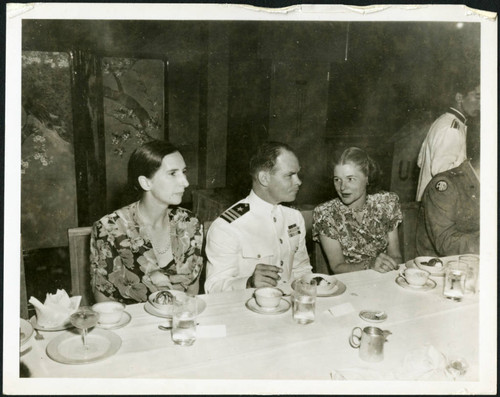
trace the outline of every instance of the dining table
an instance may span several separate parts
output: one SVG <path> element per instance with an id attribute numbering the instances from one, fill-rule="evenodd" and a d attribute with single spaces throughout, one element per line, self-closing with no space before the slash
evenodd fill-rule
<path id="1" fill-rule="evenodd" d="M 435 285 L 432 289 L 405 288 L 396 282 L 399 271 L 380 273 L 372 269 L 334 276 L 346 287 L 343 292 L 334 296 L 316 297 L 316 320 L 309 324 L 298 324 L 293 320 L 291 308 L 280 314 L 261 314 L 248 309 L 246 304 L 253 296 L 254 289 L 249 289 L 199 295 L 204 308 L 197 318 L 198 337 L 192 346 L 177 346 L 172 340 L 170 331 L 161 330 L 158 326 L 168 324 L 169 319 L 150 314 L 145 303 L 127 305 L 126 310 L 132 319 L 124 327 L 109 331 L 121 338 L 121 344 L 116 353 L 99 361 L 78 365 L 64 364 L 51 359 L 47 353 L 47 345 L 64 332 L 78 332 L 74 330 L 40 332 L 44 338 L 40 340 L 31 339 L 20 358 L 34 378 L 136 378 L 292 380 L 417 380 L 434 379 L 429 372 L 429 362 L 457 358 L 466 363 L 466 372 L 460 375 L 460 380 L 476 382 L 479 378 L 479 294 L 468 294 L 459 302 L 446 299 L 443 295 L 443 277 L 434 277 Z M 349 340 L 353 327 L 375 326 L 390 332 L 384 345 L 383 360 L 379 362 L 366 362 L 361 359 L 358 350 L 350 345 Z M 364 309 L 384 313 L 384 320 L 373 324 L 359 316 Z M 291 296 L 283 297 L 290 303 Z"/>

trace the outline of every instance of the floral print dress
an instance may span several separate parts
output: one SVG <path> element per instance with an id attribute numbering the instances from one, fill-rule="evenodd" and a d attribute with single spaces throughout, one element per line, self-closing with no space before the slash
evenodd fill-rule
<path id="1" fill-rule="evenodd" d="M 201 272 L 203 264 L 202 250 L 203 230 L 197 218 L 188 210 L 178 207 L 171 209 L 169 213 L 171 236 L 172 261 L 160 266 L 149 237 L 149 226 L 145 225 L 137 214 L 138 201 L 103 217 L 93 225 L 91 236 L 90 256 L 91 266 L 91 281 L 92 287 L 111 299 L 128 304 L 146 301 L 149 294 L 158 290 L 173 289 L 185 291 L 191 285 L 195 283 Z"/>
<path id="2" fill-rule="evenodd" d="M 313 212 L 313 240 L 319 242 L 320 234 L 340 242 L 345 263 L 355 264 L 376 258 L 381 252 L 386 252 L 388 245 L 388 234 L 403 220 L 398 196 L 391 192 L 380 192 L 368 196 L 364 206 L 359 210 L 354 210 L 343 204 L 341 200 L 337 198 L 322 204 L 315 208 Z M 356 219 L 354 215 L 355 211 L 362 214 L 361 223 Z"/>

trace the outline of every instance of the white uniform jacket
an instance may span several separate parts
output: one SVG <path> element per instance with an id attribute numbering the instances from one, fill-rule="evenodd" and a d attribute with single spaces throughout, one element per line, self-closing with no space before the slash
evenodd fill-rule
<path id="1" fill-rule="evenodd" d="M 305 236 L 306 232 L 303 216 L 299 211 L 280 205 L 273 205 L 261 199 L 252 191 L 248 197 L 240 201 L 226 211 L 212 223 L 207 235 L 206 252 L 208 260 L 205 287 L 206 293 L 244 289 L 257 264 L 262 263 L 282 267 L 283 271 L 280 275 L 282 280 L 290 281 L 312 271 L 305 243 Z"/>
<path id="2" fill-rule="evenodd" d="M 417 190 L 416 200 L 420 201 L 426 186 L 435 175 L 459 166 L 462 162 L 466 160 L 466 136 L 467 128 L 465 124 L 466 120 L 465 116 L 460 112 L 454 108 L 450 108 L 447 113 L 440 116 L 431 126 L 427 135 L 422 144 L 417 161 L 418 166 L 421 168 L 419 178 Z"/>

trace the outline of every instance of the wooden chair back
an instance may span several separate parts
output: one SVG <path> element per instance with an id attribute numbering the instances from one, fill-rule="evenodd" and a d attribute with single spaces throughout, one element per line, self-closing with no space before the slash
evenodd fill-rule
<path id="1" fill-rule="evenodd" d="M 419 207 L 420 207 L 420 203 L 415 201 L 416 202 L 405 202 L 401 203 L 401 211 L 402 209 L 403 220 L 398 229 L 398 234 L 400 245 L 401 253 L 405 262 L 416 257 L 416 231 Z"/>
<path id="2" fill-rule="evenodd" d="M 27 289 L 26 284 L 25 271 L 23 254 L 22 245 L 21 241 L 20 254 L 20 310 L 20 317 L 24 319 L 29 319 L 28 306 Z"/>
<path id="3" fill-rule="evenodd" d="M 82 295 L 81 304 L 82 306 L 92 304 L 94 300 L 90 284 L 90 241 L 91 227 L 68 228 L 69 251 L 70 257 L 71 291 L 71 296 Z"/>
<path id="4" fill-rule="evenodd" d="M 331 274 L 331 272 L 326 258 L 320 244 L 316 242 L 312 241 L 312 233 L 313 213 L 313 209 L 308 209 L 304 210 L 301 210 L 301 215 L 302 213 L 304 219 L 306 231 L 306 242 L 308 247 L 309 253 L 311 260 L 311 264 L 313 268 L 313 272 L 318 273 L 327 274 Z"/>

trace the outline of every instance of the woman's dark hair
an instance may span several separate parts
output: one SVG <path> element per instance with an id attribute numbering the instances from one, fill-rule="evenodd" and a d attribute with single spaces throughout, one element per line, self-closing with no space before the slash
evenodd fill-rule
<path id="1" fill-rule="evenodd" d="M 133 191 L 142 193 L 143 190 L 138 181 L 139 176 L 144 176 L 150 179 L 161 166 L 163 158 L 168 155 L 178 151 L 177 147 L 167 141 L 154 140 L 146 143 L 134 150 L 130 157 L 128 164 L 128 184 Z"/>
<path id="2" fill-rule="evenodd" d="M 294 153 L 293 149 L 289 145 L 285 143 L 273 141 L 268 141 L 260 145 L 255 153 L 251 158 L 249 164 L 249 172 L 254 180 L 257 178 L 259 172 L 263 170 L 271 172 L 276 164 L 277 157 L 284 151 L 288 151 Z"/>
<path id="3" fill-rule="evenodd" d="M 372 194 L 378 192 L 380 188 L 381 171 L 379 165 L 362 149 L 355 147 L 350 147 L 334 157 L 331 163 L 332 173 L 336 165 L 344 165 L 348 163 L 351 163 L 359 167 L 364 174 L 368 177 L 367 193 Z"/>

